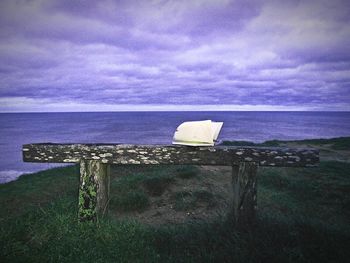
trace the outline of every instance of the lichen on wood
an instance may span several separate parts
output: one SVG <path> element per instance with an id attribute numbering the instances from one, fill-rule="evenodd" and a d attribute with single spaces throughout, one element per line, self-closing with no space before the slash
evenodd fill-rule
<path id="1" fill-rule="evenodd" d="M 148 164 L 152 165 L 159 164 L 177 164 L 181 165 L 185 164 L 204 165 L 232 165 L 232 163 L 238 164 L 241 162 L 254 162 L 262 166 L 299 167 L 316 166 L 319 161 L 318 150 L 312 149 L 287 148 L 277 147 L 247 147 L 225 146 L 203 147 L 194 147 L 174 145 L 125 145 L 103 144 L 29 144 L 23 146 L 23 160 L 27 162 L 77 163 L 82 159 L 99 161 L 106 164 Z"/>

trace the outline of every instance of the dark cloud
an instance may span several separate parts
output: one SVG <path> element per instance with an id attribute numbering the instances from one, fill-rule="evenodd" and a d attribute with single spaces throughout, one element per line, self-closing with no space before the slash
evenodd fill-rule
<path id="1" fill-rule="evenodd" d="M 350 109 L 350 4 L 346 1 L 236 1 L 223 0 L 167 1 L 111 1 L 21 0 L 15 1 L 5 0 L 0 2 L 0 101 L 4 106 L 0 110 L 22 109 L 29 110 L 36 103 L 48 105 L 44 109 L 55 108 L 76 107 L 85 109 L 83 105 L 177 105 L 248 105 L 264 108 L 277 106 L 305 109 Z"/>

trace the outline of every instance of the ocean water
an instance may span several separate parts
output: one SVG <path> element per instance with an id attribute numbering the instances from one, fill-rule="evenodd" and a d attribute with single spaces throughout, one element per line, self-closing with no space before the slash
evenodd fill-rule
<path id="1" fill-rule="evenodd" d="M 350 112 L 110 112 L 106 113 L 0 113 L 0 184 L 16 179 L 19 175 L 53 167 L 58 164 L 23 163 L 21 149 L 23 144 L 48 142 L 59 143 L 116 143 L 139 144 L 171 144 L 173 134 L 177 126 L 185 121 L 210 119 L 216 121 L 223 121 L 224 125 L 219 136 L 219 140 L 246 140 L 258 142 L 274 139 L 290 140 L 294 139 L 329 138 L 343 136 L 350 136 Z"/>

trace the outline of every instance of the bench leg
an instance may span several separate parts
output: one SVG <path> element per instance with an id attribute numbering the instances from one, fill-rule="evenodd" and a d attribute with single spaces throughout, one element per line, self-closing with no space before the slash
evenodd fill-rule
<path id="1" fill-rule="evenodd" d="M 232 176 L 233 198 L 232 211 L 234 223 L 240 225 L 250 224 L 255 220 L 257 204 L 257 179 L 256 175 L 257 171 L 257 164 L 250 162 L 242 162 L 238 165 L 232 166 Z"/>
<path id="2" fill-rule="evenodd" d="M 107 209 L 109 198 L 109 165 L 97 161 L 87 160 L 81 160 L 80 165 L 80 177 L 78 213 L 78 217 L 80 222 L 87 221 L 96 221 L 98 215 L 103 215 Z"/>

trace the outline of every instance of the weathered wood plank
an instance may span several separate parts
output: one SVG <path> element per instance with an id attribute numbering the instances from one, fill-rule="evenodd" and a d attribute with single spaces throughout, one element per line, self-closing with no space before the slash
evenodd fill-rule
<path id="1" fill-rule="evenodd" d="M 242 162 L 238 165 L 232 166 L 232 180 L 233 194 L 232 211 L 233 219 L 236 224 L 241 225 L 249 224 L 254 222 L 256 213 L 257 205 L 257 164 L 252 162 Z"/>
<path id="2" fill-rule="evenodd" d="M 272 166 L 295 167 L 316 166 L 319 161 L 319 157 L 318 150 L 314 149 L 285 148 L 273 147 L 269 148 L 261 147 L 243 147 L 225 146 L 203 147 L 195 147 L 172 145 L 126 145 L 104 144 L 44 144 L 31 144 L 23 145 L 23 161 L 28 162 L 74 163 L 76 163 L 83 159 L 88 160 L 93 160 L 108 164 L 183 164 L 206 165 L 227 165 L 238 164 L 241 162 L 254 162 L 262 166 Z"/>
<path id="3" fill-rule="evenodd" d="M 97 214 L 102 216 L 103 215 L 104 215 L 108 208 L 108 206 L 110 195 L 110 165 L 106 164 L 103 164 L 97 161 L 89 161 L 99 163 L 99 171 L 97 179 L 98 183 L 97 192 Z"/>
<path id="4" fill-rule="evenodd" d="M 102 215 L 106 211 L 108 203 L 109 197 L 109 165 L 96 161 L 86 160 L 80 160 L 80 181 L 79 192 L 78 213 L 79 221 L 95 221 L 98 215 Z"/>

